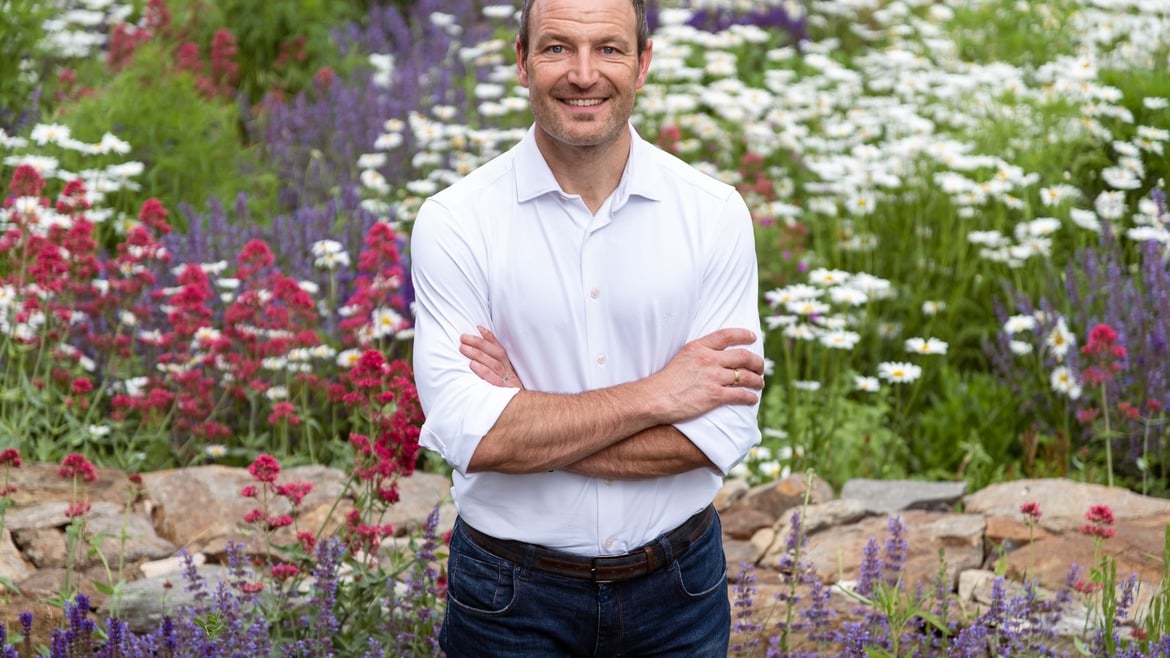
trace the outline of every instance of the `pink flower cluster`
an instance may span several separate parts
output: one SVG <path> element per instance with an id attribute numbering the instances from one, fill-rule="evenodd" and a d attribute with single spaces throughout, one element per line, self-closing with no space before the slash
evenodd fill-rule
<path id="1" fill-rule="evenodd" d="M 1033 501 L 1031 502 L 1027 502 L 1021 505 L 1020 510 L 1025 517 L 1025 522 L 1031 525 L 1038 523 L 1042 515 L 1038 502 Z"/>
<path id="2" fill-rule="evenodd" d="M 393 503 L 398 501 L 397 477 L 413 474 L 419 450 L 418 439 L 423 416 L 409 365 L 402 361 L 387 362 L 380 351 L 366 350 L 344 378 L 344 385 L 334 390 L 339 401 L 363 414 L 376 433 L 372 436 L 355 432 L 349 436 L 355 452 L 354 474 L 360 479 L 373 484 L 384 502 Z"/>
<path id="3" fill-rule="evenodd" d="M 1116 532 L 1113 526 L 1115 521 L 1113 513 L 1110 507 L 1102 504 L 1092 506 L 1086 514 L 1087 523 L 1081 527 L 1080 532 L 1087 535 L 1105 539 L 1111 538 L 1115 536 Z"/>
<path id="4" fill-rule="evenodd" d="M 1098 324 L 1090 330 L 1088 342 L 1081 349 L 1082 354 L 1086 357 L 1089 363 L 1082 372 L 1083 379 L 1088 385 L 1100 385 L 1110 381 L 1123 369 L 1123 362 L 1127 354 L 1126 348 L 1118 343 L 1118 334 L 1112 327 L 1106 324 Z"/>
<path id="5" fill-rule="evenodd" d="M 254 508 L 243 517 L 243 521 L 251 525 L 257 525 L 267 532 L 294 524 L 294 517 L 305 497 L 314 489 L 310 482 L 297 482 L 278 484 L 277 480 L 281 471 L 281 466 L 276 458 L 267 454 L 260 454 L 247 469 L 259 485 L 247 485 L 241 491 L 241 495 L 248 498 L 260 498 L 262 507 Z M 280 497 L 288 500 L 293 510 L 292 514 L 272 514 L 269 508 L 272 497 Z"/>
<path id="6" fill-rule="evenodd" d="M 63 460 L 58 470 L 58 476 L 64 479 L 91 481 L 95 481 L 97 477 L 96 467 L 84 456 L 77 453 L 69 453 Z M 91 504 L 85 499 L 74 499 L 66 510 L 65 516 L 71 519 L 82 516 L 91 509 Z"/>
<path id="7" fill-rule="evenodd" d="M 16 486 L 9 484 L 9 473 L 11 469 L 21 467 L 22 463 L 18 449 L 13 448 L 6 448 L 0 451 L 0 464 L 4 469 L 4 479 L 0 486 L 0 497 L 7 496 L 17 491 Z"/>

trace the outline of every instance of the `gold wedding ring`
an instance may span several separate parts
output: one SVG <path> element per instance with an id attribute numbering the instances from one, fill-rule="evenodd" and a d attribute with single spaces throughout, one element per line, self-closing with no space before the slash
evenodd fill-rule
<path id="1" fill-rule="evenodd" d="M 740 382 L 740 370 L 735 368 L 734 373 L 733 385 L 738 385 Z"/>

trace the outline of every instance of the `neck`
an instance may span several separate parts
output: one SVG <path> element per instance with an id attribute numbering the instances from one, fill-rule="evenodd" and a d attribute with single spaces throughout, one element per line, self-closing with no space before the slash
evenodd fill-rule
<path id="1" fill-rule="evenodd" d="M 590 211 L 595 213 L 619 184 L 629 156 L 631 145 L 630 132 L 624 131 L 613 141 L 593 146 L 570 146 L 552 139 L 538 127 L 536 134 L 537 145 L 559 185 L 566 193 L 580 195 Z"/>

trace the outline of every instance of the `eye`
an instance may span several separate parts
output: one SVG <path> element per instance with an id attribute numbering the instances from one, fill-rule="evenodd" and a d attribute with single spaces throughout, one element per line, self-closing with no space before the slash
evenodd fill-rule
<path id="1" fill-rule="evenodd" d="M 602 48 L 603 54 L 608 55 L 613 55 L 617 54 L 617 49 L 611 46 L 606 46 Z"/>
<path id="2" fill-rule="evenodd" d="M 560 45 L 553 45 L 548 48 L 548 52 L 555 54 L 560 54 L 564 52 L 564 47 Z"/>

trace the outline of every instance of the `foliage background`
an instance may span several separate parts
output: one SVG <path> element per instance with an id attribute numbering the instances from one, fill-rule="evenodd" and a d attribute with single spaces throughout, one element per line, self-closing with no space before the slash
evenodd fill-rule
<path id="1" fill-rule="evenodd" d="M 684 21 L 673 2 L 650 3 L 656 43 L 654 70 L 634 120 L 641 133 L 743 190 L 757 216 L 762 309 L 769 321 L 768 352 L 773 365 L 761 415 L 766 441 L 742 468 L 757 481 L 811 467 L 835 484 L 857 476 L 967 479 L 973 486 L 1020 476 L 1067 475 L 1163 493 L 1169 448 L 1162 410 L 1170 401 L 1165 379 L 1165 208 L 1167 61 L 1166 10 L 1157 3 L 1129 3 L 1109 15 L 1094 4 L 985 2 L 816 2 L 696 3 Z M 67 126 L 75 139 L 94 143 L 108 132 L 127 142 L 142 173 L 101 199 L 112 214 L 96 226 L 100 243 L 114 251 L 145 198 L 160 198 L 176 231 L 160 238 L 178 263 L 231 262 L 253 238 L 270 244 L 279 271 L 321 289 L 314 330 L 323 346 L 346 348 L 337 311 L 361 284 L 356 268 L 317 268 L 312 246 L 329 237 L 355 261 L 372 226 L 389 221 L 396 230 L 402 272 L 411 212 L 422 197 L 510 145 L 529 120 L 513 77 L 509 44 L 516 25 L 502 2 L 285 2 L 263 5 L 225 0 L 75 4 L 53 12 L 40 3 L 6 2 L 1 80 L 0 123 L 9 145 L 0 176 L 7 181 L 22 156 L 39 150 L 57 158 L 62 172 L 117 164 L 117 159 L 46 146 L 13 147 L 39 123 Z M 257 397 L 216 412 L 232 431 L 202 446 L 165 428 L 121 427 L 118 442 L 94 443 L 81 426 L 29 430 L 27 409 L 8 408 L 6 445 L 45 432 L 43 458 L 59 443 L 137 468 L 220 459 L 242 463 L 273 447 L 278 430 L 264 423 L 268 401 Z M 1080 383 L 1084 369 L 1074 348 L 1066 358 L 1045 347 L 1056 331 L 1079 347 L 1098 323 L 1111 324 L 1130 354 L 1118 379 L 1073 396 L 1051 384 L 1059 367 Z M 293 460 L 347 461 L 346 428 L 324 395 L 306 395 L 298 413 L 308 421 L 282 443 Z M 812 285 L 809 299 L 824 303 L 838 286 L 866 291 L 865 302 L 837 301 L 803 315 L 786 306 L 797 285 Z M 1029 353 L 1004 324 L 1019 314 L 1033 317 Z M 409 329 L 383 346 L 390 358 L 409 358 Z M 907 353 L 907 339 L 942 340 L 944 353 Z M 395 313 L 409 319 L 409 280 L 396 291 Z M 1101 222 L 1102 196 L 1120 200 L 1122 211 Z M 1126 233 L 1141 226 L 1156 236 L 1141 242 Z M 1095 231 L 1081 226 L 1084 212 L 1098 218 Z M 1114 178 L 1119 168 L 1131 176 L 1119 190 Z M 424 455 L 420 466 L 443 469 Z M 1123 416 L 1121 402 L 1140 412 Z"/>

